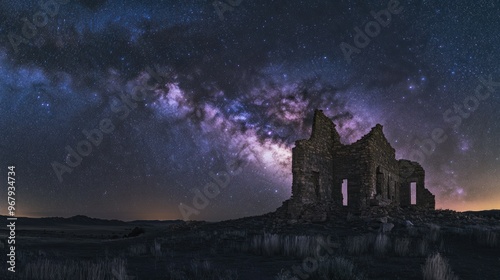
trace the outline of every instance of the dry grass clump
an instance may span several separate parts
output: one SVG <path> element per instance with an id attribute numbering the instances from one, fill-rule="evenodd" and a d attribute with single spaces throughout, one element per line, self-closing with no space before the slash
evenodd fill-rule
<path id="1" fill-rule="evenodd" d="M 429 250 L 429 245 L 427 240 L 425 239 L 421 239 L 418 243 L 416 248 L 416 252 L 417 256 L 426 256 Z"/>
<path id="2" fill-rule="evenodd" d="M 424 266 L 422 267 L 423 277 L 424 280 L 459 280 L 454 274 L 449 266 L 448 262 L 438 253 L 428 257 Z"/>
<path id="3" fill-rule="evenodd" d="M 374 243 L 374 251 L 375 255 L 380 256 L 385 255 L 390 245 L 390 238 L 386 235 L 381 233 L 377 235 L 377 236 Z"/>
<path id="4" fill-rule="evenodd" d="M 275 277 L 275 280 L 287 280 L 294 279 L 292 273 L 288 270 L 286 271 L 282 269 Z"/>
<path id="5" fill-rule="evenodd" d="M 410 247 L 411 241 L 409 238 L 403 237 L 405 238 L 397 238 L 394 243 L 394 251 L 397 256 L 408 256 L 410 251 Z"/>
<path id="6" fill-rule="evenodd" d="M 391 241 L 388 235 L 381 233 L 377 235 L 372 234 L 368 234 L 357 236 L 350 236 L 346 238 L 345 249 L 347 254 L 352 255 L 360 255 L 368 253 L 373 247 L 373 253 L 378 256 L 385 255 L 388 251 L 391 245 Z"/>
<path id="7" fill-rule="evenodd" d="M 162 256 L 161 245 L 161 244 L 156 238 L 150 248 L 151 255 L 155 256 L 156 257 L 160 257 Z"/>
<path id="8" fill-rule="evenodd" d="M 437 242 L 441 234 L 440 230 L 440 226 L 434 224 L 430 224 L 429 226 L 429 230 L 426 236 L 426 239 L 431 242 Z"/>
<path id="9" fill-rule="evenodd" d="M 315 263 L 315 267 L 310 267 L 307 269 L 302 268 L 301 275 L 295 275 L 289 270 L 281 270 L 275 278 L 275 280 L 307 279 L 305 277 L 308 279 L 333 280 L 362 280 L 366 278 L 359 272 L 351 261 L 342 257 L 335 257 L 328 259 L 324 259 L 318 263 Z"/>
<path id="10" fill-rule="evenodd" d="M 211 263 L 206 260 L 202 261 L 198 260 L 192 260 L 189 267 L 178 267 L 171 265 L 168 270 L 168 275 L 166 279 L 173 280 L 189 280 L 193 279 L 202 280 L 211 280 L 215 279 L 226 280 L 238 280 L 238 275 L 237 271 L 233 270 L 223 270 L 213 267 Z"/>
<path id="11" fill-rule="evenodd" d="M 117 279 L 124 280 L 128 279 L 126 271 L 126 259 L 120 258 L 108 259 L 94 262 L 92 261 L 56 261 L 43 258 L 38 258 L 38 259 L 25 265 L 21 275 L 20 279 L 47 280 L 63 280 L 67 279 L 78 280 L 97 279 L 108 280 Z"/>
<path id="12" fill-rule="evenodd" d="M 129 247 L 128 250 L 128 256 L 132 256 L 134 257 L 147 255 L 148 251 L 148 247 L 146 243 L 137 243 L 139 244 L 134 244 Z M 164 256 L 163 255 L 163 251 L 162 253 L 160 239 L 155 239 L 149 248 L 149 252 L 151 256 L 158 257 Z"/>
<path id="13" fill-rule="evenodd" d="M 347 237 L 346 242 L 346 250 L 348 254 L 353 255 L 360 255 L 368 252 L 375 239 L 373 235 L 367 234 L 359 236 L 351 236 Z"/>
<path id="14" fill-rule="evenodd" d="M 254 253 L 267 256 L 280 255 L 298 257 L 303 257 L 318 255 L 318 250 L 323 250 L 322 248 L 333 245 L 327 240 L 329 239 L 322 236 L 285 236 L 277 234 L 266 234 L 262 235 L 253 236 L 250 243 L 250 250 Z"/>
<path id="15" fill-rule="evenodd" d="M 350 261 L 344 258 L 340 257 L 334 257 L 336 258 L 326 260 L 326 261 L 320 263 L 318 269 L 318 274 L 320 279 L 331 280 L 361 280 L 365 278 L 356 268 L 354 264 Z"/>
<path id="16" fill-rule="evenodd" d="M 479 245 L 492 248 L 497 247 L 498 243 L 498 238 L 496 232 L 493 231 L 488 229 L 477 229 L 475 230 L 474 231 L 474 236 L 476 237 L 476 241 Z"/>
<path id="17" fill-rule="evenodd" d="M 138 243 L 140 244 L 135 244 L 131 245 L 128 249 L 128 255 L 131 256 L 137 256 L 144 255 L 147 253 L 147 249 L 146 244 L 144 244 Z"/>
<path id="18" fill-rule="evenodd" d="M 409 236 L 412 237 L 418 237 L 420 233 L 418 228 L 411 226 L 412 227 L 407 227 L 407 231 Z"/>

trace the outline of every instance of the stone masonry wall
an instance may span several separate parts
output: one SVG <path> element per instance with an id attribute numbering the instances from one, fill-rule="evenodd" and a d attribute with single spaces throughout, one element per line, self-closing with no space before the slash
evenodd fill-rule
<path id="1" fill-rule="evenodd" d="M 296 145 L 292 151 L 292 172 L 293 176 L 292 191 L 292 198 L 288 208 L 296 215 L 301 211 L 301 205 L 314 203 L 319 204 L 327 204 L 332 203 L 335 197 L 339 197 L 339 194 L 333 194 L 334 189 L 331 187 L 333 184 L 333 151 L 334 143 L 339 143 L 339 136 L 334 127 L 334 123 L 320 111 L 315 111 L 312 133 L 310 139 L 296 141 Z"/>
<path id="2" fill-rule="evenodd" d="M 385 137 L 383 133 L 383 127 L 378 124 L 367 134 L 368 144 L 367 142 L 370 152 L 370 161 L 369 168 L 371 192 L 371 198 L 377 200 L 389 200 L 393 203 L 398 204 L 399 202 L 399 177 L 399 166 L 398 162 L 395 158 L 395 151 Z"/>
<path id="3" fill-rule="evenodd" d="M 435 209 L 435 197 L 430 191 L 425 188 L 425 172 L 419 163 L 407 160 L 399 160 L 400 176 L 401 183 L 400 186 L 400 200 L 402 206 L 407 206 L 411 205 L 411 183 L 414 182 L 416 183 L 416 206 L 424 207 L 426 208 Z"/>
<path id="4" fill-rule="evenodd" d="M 319 110 L 315 110 L 311 137 L 307 140 L 298 140 L 292 151 L 292 167 L 293 179 L 291 199 L 285 201 L 282 207 L 278 210 L 295 219 L 306 216 L 313 219 L 316 211 L 327 211 L 333 207 L 342 207 L 342 181 L 347 178 L 348 186 L 348 207 L 359 209 L 373 205 L 396 204 L 404 206 L 411 206 L 410 183 L 416 182 L 416 202 L 417 206 L 435 209 L 435 196 L 424 187 L 425 171 L 418 163 L 405 160 L 396 160 L 394 150 L 383 134 L 383 127 L 378 124 L 367 134 L 353 144 L 347 145 L 342 144 L 334 123 Z M 310 212 L 305 214 L 305 208 Z M 318 214 L 324 217 L 326 213 Z"/>

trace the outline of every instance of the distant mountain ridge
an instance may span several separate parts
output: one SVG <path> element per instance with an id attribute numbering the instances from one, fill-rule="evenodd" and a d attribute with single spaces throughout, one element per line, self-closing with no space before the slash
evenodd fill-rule
<path id="1" fill-rule="evenodd" d="M 136 220 L 127 222 L 115 219 L 110 220 L 90 217 L 83 215 L 76 215 L 71 217 L 66 218 L 60 217 L 45 217 L 39 218 L 19 217 L 17 218 L 18 224 L 22 224 L 24 226 L 33 226 L 56 225 L 72 224 L 79 225 L 98 225 L 107 226 L 105 225 L 114 226 L 124 226 L 134 224 L 146 224 L 151 223 L 155 224 L 162 223 L 166 223 L 164 224 L 183 222 L 179 220 L 168 220 L 164 221 L 154 220 Z M 7 216 L 0 216 L 3 220 L 9 217 Z"/>
<path id="2" fill-rule="evenodd" d="M 495 218 L 500 219 L 500 209 L 491 209 L 493 210 L 489 210 L 471 211 L 464 211 L 463 213 L 471 214 L 481 216 L 487 217 L 491 218 L 491 217 Z"/>
<path id="3" fill-rule="evenodd" d="M 186 221 L 180 220 L 142 220 L 124 221 L 115 219 L 107 220 L 109 219 L 94 218 L 83 215 L 76 215 L 68 218 L 58 217 L 43 217 L 39 218 L 21 217 L 17 217 L 18 224 L 23 226 L 66 225 L 86 225 L 93 226 L 91 225 L 114 226 L 139 225 L 147 225 L 170 224 L 183 223 Z M 500 209 L 493 209 L 491 210 L 465 211 L 461 213 L 479 216 L 483 216 L 489 218 L 493 217 L 500 220 Z M 2 219 L 6 220 L 9 216 L 0 215 Z"/>

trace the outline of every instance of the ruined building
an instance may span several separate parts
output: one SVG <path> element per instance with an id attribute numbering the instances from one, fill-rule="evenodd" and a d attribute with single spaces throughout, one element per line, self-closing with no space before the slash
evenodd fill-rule
<path id="1" fill-rule="evenodd" d="M 424 185 L 425 172 L 419 163 L 406 160 L 396 160 L 395 151 L 385 137 L 382 130 L 382 126 L 378 124 L 366 135 L 354 143 L 347 145 L 342 144 L 334 123 L 319 110 L 315 110 L 312 132 L 310 139 L 296 141 L 295 146 L 292 151 L 292 170 L 293 176 L 292 197 L 283 203 L 277 212 L 291 218 L 318 219 L 307 215 L 328 215 L 329 210 L 345 206 L 353 210 L 366 208 L 375 205 L 386 205 L 393 204 L 403 206 L 414 205 L 430 209 L 435 209 L 435 197 Z M 412 201 L 412 188 L 413 192 L 413 204 Z"/>

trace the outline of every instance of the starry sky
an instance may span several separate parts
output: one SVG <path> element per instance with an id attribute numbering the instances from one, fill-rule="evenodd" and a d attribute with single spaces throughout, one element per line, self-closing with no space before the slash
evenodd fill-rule
<path id="1" fill-rule="evenodd" d="M 36 1 L 0 1 L 0 154 L 2 186 L 0 200 L 6 201 L 7 166 L 16 165 L 16 203 L 18 216 L 70 216 L 80 214 L 103 218 L 132 219 L 183 219 L 182 210 L 192 209 L 188 219 L 219 220 L 273 212 L 291 193 L 291 150 L 295 140 L 309 138 L 314 109 L 319 108 L 334 121 L 345 144 L 356 141 L 378 122 L 384 126 L 384 133 L 397 152 L 397 158 L 418 159 L 426 171 L 426 187 L 436 194 L 437 207 L 461 210 L 500 208 L 500 109 L 500 49 L 500 3 L 495 0 L 428 1 L 424 0 L 394 1 L 261 0 L 212 1 L 189 0 L 181 1 L 44 1 L 43 7 Z M 192 201 L 205 187 L 212 196 L 205 201 Z M 383 24 L 374 24 L 377 13 L 391 8 L 390 18 L 378 17 Z M 147 87 L 141 100 L 129 99 L 131 94 Z M 66 162 L 74 163 L 78 146 L 84 154 L 74 168 Z M 90 137 L 96 144 L 85 145 L 86 134 L 101 129 Z M 218 192 L 212 186 L 218 180 L 227 182 Z M 361 38 L 366 26 L 373 37 Z M 440 143 L 433 141 L 433 134 L 439 134 Z M 59 166 L 59 178 L 54 166 Z"/>

